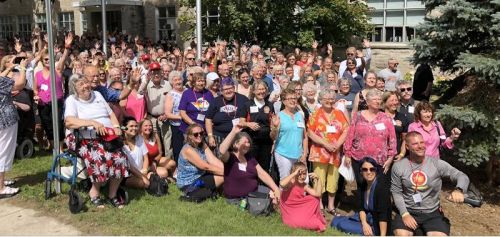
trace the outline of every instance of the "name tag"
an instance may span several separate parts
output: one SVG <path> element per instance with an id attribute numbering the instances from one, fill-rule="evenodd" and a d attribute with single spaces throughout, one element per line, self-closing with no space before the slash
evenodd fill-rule
<path id="1" fill-rule="evenodd" d="M 385 124 L 381 123 L 379 123 L 375 125 L 376 130 L 380 130 L 378 131 L 382 130 L 385 130 L 386 129 Z"/>
<path id="2" fill-rule="evenodd" d="M 259 111 L 258 106 L 251 106 L 250 109 L 250 113 L 258 113 Z"/>
<path id="3" fill-rule="evenodd" d="M 297 122 L 297 127 L 300 128 L 305 128 L 305 126 L 304 122 L 299 122 L 301 121 Z"/>
<path id="4" fill-rule="evenodd" d="M 345 101 L 345 105 L 347 106 L 351 106 L 352 105 L 352 101 Z"/>
<path id="5" fill-rule="evenodd" d="M 238 125 L 240 120 L 238 119 L 240 118 L 236 118 L 232 120 L 233 127 Z"/>
<path id="6" fill-rule="evenodd" d="M 153 141 L 148 141 L 148 142 L 151 146 L 155 144 L 155 142 Z"/>
<path id="7" fill-rule="evenodd" d="M 422 198 L 420 194 L 421 193 L 417 193 L 417 194 L 412 195 L 413 199 L 416 204 L 420 204 L 422 202 Z"/>
<path id="8" fill-rule="evenodd" d="M 441 140 L 445 140 L 446 138 L 446 136 L 445 135 L 441 135 L 440 138 Z"/>
<path id="9" fill-rule="evenodd" d="M 344 113 L 345 109 L 345 104 L 343 103 L 338 103 L 336 107 L 337 109 L 343 111 Z"/>
<path id="10" fill-rule="evenodd" d="M 409 106 L 408 108 L 408 112 L 413 114 L 414 112 L 414 108 L 415 110 L 414 106 Z"/>
<path id="11" fill-rule="evenodd" d="M 393 119 L 392 121 L 394 126 L 396 126 L 397 125 L 396 120 Z"/>
<path id="12" fill-rule="evenodd" d="M 197 116 L 197 120 L 202 121 L 206 120 L 205 119 L 205 115 L 203 114 L 198 114 Z"/>
<path id="13" fill-rule="evenodd" d="M 335 126 L 327 126 L 327 133 L 337 133 L 337 130 Z"/>
<path id="14" fill-rule="evenodd" d="M 141 99 L 145 96 L 143 94 L 139 94 L 138 92 L 137 97 L 139 99 Z"/>
<path id="15" fill-rule="evenodd" d="M 238 167 L 240 171 L 246 172 L 247 165 L 245 164 L 238 163 Z"/>
<path id="16" fill-rule="evenodd" d="M 42 89 L 40 90 L 47 91 L 48 89 L 48 85 L 44 84 L 42 84 L 40 88 Z"/>

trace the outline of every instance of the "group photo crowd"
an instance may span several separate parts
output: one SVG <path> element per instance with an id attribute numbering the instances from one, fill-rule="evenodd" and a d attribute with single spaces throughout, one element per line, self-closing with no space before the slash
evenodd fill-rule
<path id="1" fill-rule="evenodd" d="M 207 42 L 200 53 L 193 41 L 187 48 L 153 41 L 145 37 L 118 33 L 110 35 L 104 44 L 100 37 L 89 33 L 78 36 L 71 32 L 57 34 L 54 44 L 55 78 L 51 78 L 48 36 L 36 27 L 30 39 L 15 38 L 2 43 L 3 53 L 0 63 L 0 199 L 13 197 L 21 191 L 5 174 L 12 169 L 16 150 L 22 137 L 32 137 L 41 151 L 60 147 L 60 153 L 70 151 L 78 157 L 78 167 L 84 170 L 77 178 L 90 180 L 88 195 L 91 208 L 124 208 L 128 203 L 118 197 L 119 190 L 146 189 L 160 181 L 180 190 L 180 199 L 203 208 L 203 202 L 217 197 L 226 200 L 228 205 L 252 211 L 255 197 L 269 201 L 269 209 L 278 213 L 285 226 L 321 232 L 331 227 L 349 234 L 372 236 L 450 235 L 450 223 L 441 210 L 440 197 L 444 179 L 451 180 L 455 188 L 446 197 L 454 203 L 463 203 L 470 181 L 466 174 L 441 159 L 443 150 L 451 150 L 462 133 L 458 128 L 447 129 L 435 116 L 435 107 L 429 102 L 434 78 L 431 68 L 424 64 L 419 65 L 413 78 L 405 78 L 395 57 L 383 62 L 387 67 L 379 71 L 371 70 L 372 52 L 369 39 L 362 40 L 360 47 L 348 47 L 343 54 L 335 55 L 333 45 L 311 42 L 309 48 L 282 49 L 273 47 L 264 49 L 258 45 L 234 41 Z M 347 184 L 353 187 L 355 215 L 342 215 L 336 212 Z M 62 167 L 61 172 L 70 178 L 74 167 Z M 57 122 L 60 130 L 54 131 L 53 124 Z M 59 110 L 51 110 L 55 102 Z"/>

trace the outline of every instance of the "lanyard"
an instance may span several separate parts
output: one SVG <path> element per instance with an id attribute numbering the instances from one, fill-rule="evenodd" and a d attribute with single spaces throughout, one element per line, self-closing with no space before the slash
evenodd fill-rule
<path id="1" fill-rule="evenodd" d="M 418 188 L 418 182 L 420 175 L 421 172 L 425 162 L 425 156 L 424 159 L 422 162 L 422 164 L 420 168 L 416 174 L 415 181 L 414 180 L 415 186 L 415 192 L 417 192 Z M 408 161 L 409 159 L 410 168 L 413 174 L 413 169 L 411 160 L 409 158 Z M 411 176 L 410 177 L 411 179 Z"/>
<path id="2" fill-rule="evenodd" d="M 234 98 L 234 107 L 237 108 L 237 97 L 235 93 Z M 221 96 L 224 104 L 224 107 L 226 107 L 226 102 L 224 98 L 222 97 L 224 96 Z M 237 111 L 234 111 L 233 119 L 234 117 L 235 119 Z M 231 117 L 229 112 L 226 111 L 227 116 L 230 117 Z"/>
<path id="3" fill-rule="evenodd" d="M 196 103 L 198 100 L 198 98 L 194 89 L 193 87 L 193 91 L 192 89 L 195 99 Z M 202 93 L 202 100 L 205 101 L 204 98 L 204 94 L 202 89 L 201 95 Z"/>

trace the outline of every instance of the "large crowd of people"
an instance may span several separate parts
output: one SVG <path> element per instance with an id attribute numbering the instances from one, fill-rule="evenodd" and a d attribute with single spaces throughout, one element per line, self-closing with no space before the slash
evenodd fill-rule
<path id="1" fill-rule="evenodd" d="M 266 192 L 279 209 L 284 224 L 292 227 L 323 231 L 328 227 L 324 217 L 329 212 L 333 217 L 332 226 L 349 233 L 365 235 L 409 235 L 418 229 L 429 235 L 449 235 L 449 226 L 440 210 L 441 176 L 457 181 L 457 189 L 451 193 L 450 200 L 462 203 L 469 183 L 467 176 L 440 159 L 440 148 L 453 149 L 453 142 L 460 137 L 460 129 L 453 128 L 448 135 L 441 123 L 435 119 L 433 106 L 425 100 L 430 94 L 428 73 L 418 73 L 427 78 L 416 78 L 413 82 L 404 80 L 396 59 L 389 59 L 386 68 L 377 73 L 369 68 L 372 60 L 369 40 L 363 40 L 362 48 L 348 47 L 344 55 L 334 55 L 330 43 L 321 50 L 317 42 L 311 42 L 311 48 L 287 52 L 277 48 L 261 49 L 258 44 L 250 46 L 233 41 L 231 47 L 224 41 L 209 44 L 197 59 L 196 44 L 183 49 L 147 39 L 117 35 L 104 51 L 98 38 L 87 34 L 78 36 L 68 33 L 55 44 L 56 78 L 51 78 L 47 38 L 40 30 L 34 29 L 32 41 L 25 42 L 16 38 L 4 48 L 13 49 L 0 59 L 0 198 L 10 197 L 20 192 L 4 174 L 12 168 L 18 128 L 32 127 L 40 149 L 53 149 L 55 142 L 61 142 L 61 148 L 74 150 L 83 161 L 92 184 L 89 194 L 93 206 L 104 209 L 106 201 L 119 209 L 126 204 L 115 196 L 120 186 L 143 189 L 149 187 L 151 175 L 155 174 L 178 187 L 183 196 L 198 199 L 220 193 L 231 204 L 240 204 L 251 192 Z M 352 167 L 358 200 L 355 215 L 348 217 L 339 216 L 336 211 L 336 193 L 344 191 L 341 166 Z M 32 123 L 20 125 L 18 114 L 32 110 Z M 60 131 L 53 131 L 53 117 L 60 121 Z M 101 189 L 108 182 L 108 197 L 101 197 Z M 51 108 L 52 103 L 57 103 L 59 110 L 53 116 Z M 25 93 L 28 100 L 20 101 L 15 99 Z M 391 215 L 393 203 L 397 214 L 394 220 Z M 60 141 L 54 141 L 55 132 L 60 134 Z M 411 90 L 417 86 L 420 90 L 417 95 Z M 51 101 L 54 92 L 58 101 Z"/>

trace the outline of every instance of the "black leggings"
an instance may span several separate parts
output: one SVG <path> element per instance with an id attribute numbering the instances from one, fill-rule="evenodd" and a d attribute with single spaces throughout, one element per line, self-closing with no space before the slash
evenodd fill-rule
<path id="1" fill-rule="evenodd" d="M 47 136 L 48 140 L 54 140 L 53 122 L 52 115 L 52 108 L 51 101 L 50 103 L 43 105 L 38 105 L 38 108 L 42 126 Z M 64 140 L 64 136 L 63 109 L 63 100 L 59 100 L 57 101 L 58 109 L 58 113 L 56 117 L 59 119 L 59 140 L 62 141 Z"/>
<path id="2" fill-rule="evenodd" d="M 170 127 L 172 134 L 171 143 L 173 154 L 173 158 L 176 163 L 177 163 L 179 155 L 183 146 L 184 142 L 184 137 L 183 132 L 179 130 L 179 126 L 174 126 L 170 125 Z"/>

